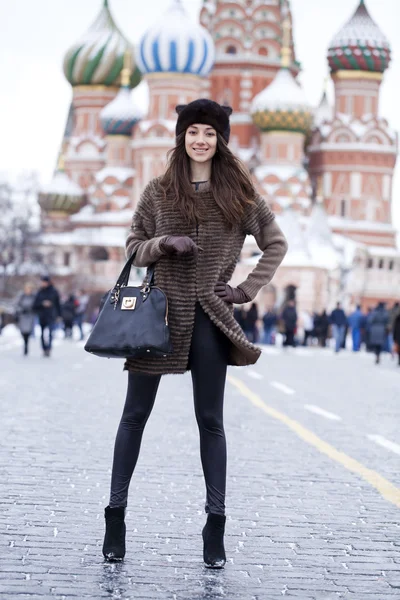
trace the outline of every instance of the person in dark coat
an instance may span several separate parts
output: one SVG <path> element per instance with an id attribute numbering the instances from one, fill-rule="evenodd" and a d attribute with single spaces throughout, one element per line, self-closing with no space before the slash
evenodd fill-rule
<path id="1" fill-rule="evenodd" d="M 29 339 L 33 330 L 35 322 L 35 313 L 33 308 L 35 300 L 35 295 L 31 284 L 25 284 L 23 293 L 19 296 L 16 307 L 17 323 L 24 341 L 24 349 L 23 354 L 27 357 L 29 349 Z"/>
<path id="2" fill-rule="evenodd" d="M 332 326 L 332 330 L 335 341 L 335 352 L 338 353 L 342 347 L 345 337 L 347 322 L 347 318 L 344 311 L 341 306 L 341 302 L 338 302 L 335 309 L 332 312 L 330 316 L 330 322 Z"/>
<path id="3" fill-rule="evenodd" d="M 328 337 L 330 323 L 328 314 L 325 309 L 321 314 L 317 314 L 314 319 L 314 324 L 315 336 L 317 337 L 319 346 L 322 347 L 326 347 L 326 341 Z"/>
<path id="4" fill-rule="evenodd" d="M 67 299 L 62 305 L 61 310 L 61 315 L 63 320 L 64 326 L 65 338 L 72 338 L 72 330 L 76 314 L 76 308 L 75 297 L 71 294 Z"/>
<path id="5" fill-rule="evenodd" d="M 376 356 L 375 364 L 379 364 L 380 360 L 380 355 L 386 343 L 388 334 L 389 324 L 389 314 L 385 307 L 385 303 L 380 302 L 372 312 L 369 318 L 369 342 Z"/>
<path id="6" fill-rule="evenodd" d="M 394 352 L 397 353 L 398 359 L 398 364 L 400 367 L 400 309 L 399 307 L 397 312 L 393 317 L 393 327 L 392 331 L 394 346 Z"/>
<path id="7" fill-rule="evenodd" d="M 284 325 L 284 329 L 285 339 L 283 345 L 285 347 L 290 346 L 295 347 L 295 336 L 297 325 L 297 320 L 298 318 L 294 300 L 289 300 L 281 315 L 282 320 Z"/>
<path id="8" fill-rule="evenodd" d="M 246 312 L 243 306 L 236 306 L 234 309 L 234 316 L 236 320 L 240 326 L 243 330 L 245 329 L 246 317 Z"/>
<path id="9" fill-rule="evenodd" d="M 41 276 L 41 287 L 36 295 L 33 307 L 38 316 L 41 329 L 41 342 L 44 356 L 49 357 L 51 352 L 52 344 L 52 334 L 55 322 L 61 315 L 61 310 L 59 294 L 57 290 L 53 285 L 49 276 Z"/>
<path id="10" fill-rule="evenodd" d="M 274 310 L 267 309 L 262 318 L 263 322 L 264 329 L 263 336 L 263 343 L 271 346 L 274 342 L 275 334 L 278 318 L 276 311 Z"/>
<path id="11" fill-rule="evenodd" d="M 252 343 L 258 343 L 258 328 L 257 324 L 258 318 L 258 308 L 256 303 L 252 303 L 246 315 L 245 322 L 245 332 L 249 341 Z"/>

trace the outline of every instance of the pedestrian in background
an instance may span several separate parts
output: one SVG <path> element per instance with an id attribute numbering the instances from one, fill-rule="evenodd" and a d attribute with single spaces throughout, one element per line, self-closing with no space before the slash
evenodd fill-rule
<path id="1" fill-rule="evenodd" d="M 257 304 L 253 302 L 247 312 L 245 320 L 245 331 L 248 340 L 252 343 L 257 343 L 259 338 L 258 325 L 257 326 L 258 320 L 258 309 Z"/>
<path id="2" fill-rule="evenodd" d="M 307 346 L 309 338 L 313 339 L 312 338 L 314 331 L 314 318 L 308 311 L 304 311 L 301 313 L 301 317 L 304 333 L 303 342 L 302 346 Z"/>
<path id="3" fill-rule="evenodd" d="M 396 314 L 394 318 L 394 321 L 392 326 L 393 344 L 394 344 L 393 349 L 393 354 L 397 354 L 398 360 L 398 364 L 400 367 L 400 307 L 399 307 Z"/>
<path id="4" fill-rule="evenodd" d="M 80 340 L 84 340 L 83 323 L 86 311 L 88 306 L 89 300 L 89 295 L 85 292 L 86 291 L 82 289 L 77 292 L 75 303 L 75 323 L 78 327 L 80 334 Z"/>
<path id="5" fill-rule="evenodd" d="M 361 309 L 361 305 L 357 305 L 356 309 L 349 315 L 348 320 L 349 327 L 351 328 L 352 342 L 352 347 L 354 353 L 360 351 L 362 331 L 365 327 L 366 318 Z"/>
<path id="6" fill-rule="evenodd" d="M 335 342 L 335 352 L 338 353 L 342 347 L 343 342 L 345 338 L 346 327 L 347 323 L 347 318 L 344 311 L 341 306 L 341 302 L 338 302 L 335 309 L 332 312 L 330 316 L 330 322 L 332 326 L 332 331 Z"/>
<path id="7" fill-rule="evenodd" d="M 271 345 L 275 343 L 276 330 L 278 319 L 277 312 L 273 309 L 267 309 L 262 318 L 263 324 L 263 343 L 267 345 Z"/>
<path id="8" fill-rule="evenodd" d="M 315 316 L 314 321 L 315 336 L 318 340 L 319 347 L 326 347 L 326 342 L 329 334 L 329 330 L 330 324 L 329 317 L 326 311 L 327 310 L 323 310 L 321 314 Z"/>
<path id="9" fill-rule="evenodd" d="M 53 330 L 56 320 L 61 317 L 61 310 L 59 293 L 53 285 L 49 276 L 46 275 L 41 277 L 41 288 L 36 294 L 33 307 L 38 316 L 41 329 L 41 342 L 44 356 L 49 358 L 52 348 L 52 340 Z"/>
<path id="10" fill-rule="evenodd" d="M 17 321 L 24 343 L 23 354 L 27 357 L 29 350 L 29 339 L 33 330 L 35 322 L 35 314 L 34 309 L 35 295 L 33 292 L 33 286 L 29 283 L 24 284 L 24 290 L 17 300 L 16 309 Z"/>
<path id="11" fill-rule="evenodd" d="M 246 312 L 243 306 L 235 306 L 234 311 L 234 317 L 242 329 L 243 330 L 245 329 L 246 323 Z"/>
<path id="12" fill-rule="evenodd" d="M 375 364 L 380 364 L 380 356 L 385 346 L 389 329 L 389 314 L 385 307 L 384 302 L 380 302 L 372 312 L 369 318 L 369 340 L 376 357 Z"/>
<path id="13" fill-rule="evenodd" d="M 66 300 L 62 303 L 61 310 L 61 316 L 63 321 L 64 331 L 65 338 L 72 338 L 72 334 L 73 326 L 76 314 L 75 296 L 71 293 Z"/>
<path id="14" fill-rule="evenodd" d="M 264 199 L 258 195 L 248 173 L 228 148 L 230 108 L 206 99 L 199 99 L 187 105 L 177 107 L 176 146 L 171 150 L 166 173 L 148 183 L 137 205 L 127 243 L 127 256 L 135 255 L 133 265 L 141 268 L 155 264 L 155 282 L 166 294 L 169 304 L 169 323 L 173 353 L 161 358 L 146 356 L 127 359 L 124 367 L 129 371 L 127 396 L 115 443 L 109 506 L 105 507 L 106 530 L 103 547 L 104 557 L 108 560 L 121 560 L 125 553 L 125 526 L 124 519 L 130 481 L 138 458 L 143 430 L 152 410 L 162 374 L 190 372 L 192 376 L 195 411 L 200 437 L 200 452 L 206 487 L 206 505 L 207 521 L 202 532 L 205 567 L 220 568 L 225 564 L 224 534 L 225 526 L 226 445 L 223 423 L 224 388 L 228 364 L 244 365 L 255 364 L 262 351 L 249 342 L 233 316 L 232 304 L 240 305 L 252 301 L 260 289 L 270 281 L 287 250 L 287 243 Z M 228 284 L 247 234 L 252 234 L 263 253 L 256 267 L 241 284 L 234 288 Z"/>
<path id="15" fill-rule="evenodd" d="M 283 322 L 285 339 L 283 344 L 284 348 L 290 346 L 295 347 L 296 343 L 295 340 L 295 336 L 297 328 L 297 320 L 298 318 L 294 300 L 289 300 L 281 315 L 281 318 Z"/>
<path id="16" fill-rule="evenodd" d="M 395 322 L 397 317 L 400 312 L 400 304 L 399 302 L 395 302 L 389 312 L 389 331 L 388 338 L 389 350 L 393 355 L 393 350 L 394 338 L 393 334 Z"/>

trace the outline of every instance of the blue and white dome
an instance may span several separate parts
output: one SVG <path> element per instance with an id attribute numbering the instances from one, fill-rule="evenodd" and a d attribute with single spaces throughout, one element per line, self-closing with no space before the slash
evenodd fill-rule
<path id="1" fill-rule="evenodd" d="M 192 22 L 183 7 L 180 0 L 174 0 L 169 9 L 158 22 L 147 31 L 140 42 L 136 57 L 137 64 L 142 74 L 157 73 L 179 73 L 206 76 L 210 71 L 215 61 L 215 50 L 212 38 L 208 31 L 200 25 Z"/>

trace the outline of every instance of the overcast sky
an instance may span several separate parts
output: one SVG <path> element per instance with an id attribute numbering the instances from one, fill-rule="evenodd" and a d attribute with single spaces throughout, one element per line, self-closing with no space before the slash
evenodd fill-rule
<path id="1" fill-rule="evenodd" d="M 1 122 L 0 171 L 18 172 L 24 169 L 37 169 L 43 182 L 49 180 L 53 171 L 71 97 L 71 89 L 62 72 L 62 60 L 67 49 L 86 31 L 101 9 L 102 0 L 0 0 L 0 55 L 2 59 L 2 74 L 0 86 L 0 116 Z M 310 101 L 315 104 L 319 101 L 324 79 L 327 75 L 326 50 L 332 37 L 354 12 L 359 0 L 291 0 L 297 58 L 301 61 L 303 70 L 300 80 Z M 366 4 L 372 16 L 389 39 L 392 49 L 392 62 L 382 87 L 380 112 L 396 130 L 400 130 L 400 38 L 398 31 L 400 20 L 400 0 L 367 0 Z M 128 38 L 135 44 L 144 32 L 169 6 L 171 0 L 150 0 L 142 2 L 135 0 L 108 0 L 117 23 Z M 398 166 L 394 197 L 394 214 L 396 226 L 400 229 L 400 179 Z M 194 21 L 197 20 L 202 0 L 181 0 Z M 139 89 L 136 100 L 142 104 L 146 94 Z"/>

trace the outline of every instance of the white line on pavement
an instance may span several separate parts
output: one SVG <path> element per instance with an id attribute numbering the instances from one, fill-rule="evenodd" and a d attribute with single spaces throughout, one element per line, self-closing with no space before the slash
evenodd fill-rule
<path id="1" fill-rule="evenodd" d="M 319 415 L 331 420 L 342 420 L 341 417 L 335 414 L 325 410 L 315 405 L 311 405 L 308 404 L 304 405 L 304 409 L 305 408 L 311 412 L 312 412 Z"/>
<path id="2" fill-rule="evenodd" d="M 251 377 L 254 379 L 262 380 L 265 377 L 253 369 L 246 369 L 246 373 Z"/>
<path id="3" fill-rule="evenodd" d="M 374 435 L 372 434 L 367 436 L 369 439 L 386 448 L 400 455 L 400 445 L 397 444 L 388 440 L 382 436 L 378 435 Z"/>
<path id="4" fill-rule="evenodd" d="M 294 390 L 291 388 L 282 383 L 274 381 L 273 381 L 269 384 L 279 390 L 288 395 L 292 395 L 295 394 L 295 390 Z"/>

